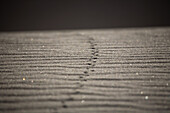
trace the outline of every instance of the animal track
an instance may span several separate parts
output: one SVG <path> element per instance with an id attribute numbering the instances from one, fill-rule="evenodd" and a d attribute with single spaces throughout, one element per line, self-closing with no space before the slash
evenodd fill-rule
<path id="1" fill-rule="evenodd" d="M 83 80 L 84 82 L 87 81 L 87 77 L 90 76 L 90 72 L 95 72 L 95 69 L 94 68 L 97 62 L 98 57 L 99 53 L 98 55 L 98 49 L 96 48 L 97 44 L 96 44 L 94 39 L 93 37 L 89 37 L 88 41 L 87 41 L 89 44 L 90 54 L 90 58 L 89 58 L 87 63 L 85 64 L 87 65 L 85 69 L 85 72 L 84 70 L 82 75 L 79 75 L 79 80 L 80 81 L 76 82 L 76 86 L 77 86 L 74 92 L 74 94 L 77 94 L 75 95 L 82 93 L 78 90 L 84 87 Z M 63 108 L 67 108 L 68 107 L 63 99 L 62 104 L 62 106 Z M 72 95 L 69 95 L 69 100 L 66 101 L 72 101 L 75 99 L 70 96 Z"/>
<path id="2" fill-rule="evenodd" d="M 89 72 L 91 71 L 92 72 L 96 71 L 94 69 L 90 69 L 92 68 L 96 65 L 98 53 L 98 49 L 96 48 L 97 44 L 96 45 L 95 41 L 93 37 L 89 37 L 88 42 L 90 44 L 91 56 L 89 59 L 90 63 L 88 63 L 86 64 L 90 67 L 86 68 L 88 73 Z"/>

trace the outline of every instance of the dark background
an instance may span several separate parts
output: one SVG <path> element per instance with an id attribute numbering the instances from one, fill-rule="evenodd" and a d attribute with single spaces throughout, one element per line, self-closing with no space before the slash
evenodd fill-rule
<path id="1" fill-rule="evenodd" d="M 3 31 L 27 30 L 48 30 L 71 29 L 82 29 L 101 28 L 134 27 L 139 27 L 162 26 L 170 26 L 170 5 L 168 1 L 163 0 L 157 1 L 159 0 L 13 0 L 9 1 L 5 0 L 0 2 L 0 16 L 1 14 L 0 23 L 0 30 Z"/>

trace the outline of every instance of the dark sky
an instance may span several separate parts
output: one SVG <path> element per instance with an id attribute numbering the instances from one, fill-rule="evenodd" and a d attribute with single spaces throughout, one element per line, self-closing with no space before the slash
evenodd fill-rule
<path id="1" fill-rule="evenodd" d="M 170 26 L 170 5 L 168 1 L 164 0 L 159 0 L 161 1 L 155 0 L 5 0 L 0 2 L 0 12 L 1 16 L 0 21 L 0 31 L 21 30 L 44 30 L 67 29 L 79 29 L 100 28 L 104 28 L 127 27 L 138 27 L 161 26 Z"/>

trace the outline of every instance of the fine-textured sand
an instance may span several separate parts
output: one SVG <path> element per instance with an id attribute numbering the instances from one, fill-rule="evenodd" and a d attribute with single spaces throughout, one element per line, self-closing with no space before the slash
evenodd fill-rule
<path id="1" fill-rule="evenodd" d="M 86 30 L 64 31 L 52 31 L 30 32 L 1 32 L 0 35 L 0 113 L 84 113 L 144 113 L 170 113 L 170 28 L 166 28 L 117 29 L 99 30 Z"/>

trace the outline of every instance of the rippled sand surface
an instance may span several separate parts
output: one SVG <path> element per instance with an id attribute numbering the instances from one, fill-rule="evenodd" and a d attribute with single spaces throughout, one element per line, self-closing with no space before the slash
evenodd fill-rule
<path id="1" fill-rule="evenodd" d="M 94 30 L 56 31 L 19 32 L 1 32 L 0 35 L 0 113 L 72 113 L 153 113 L 166 113 L 170 112 L 170 28 L 143 28 Z"/>

